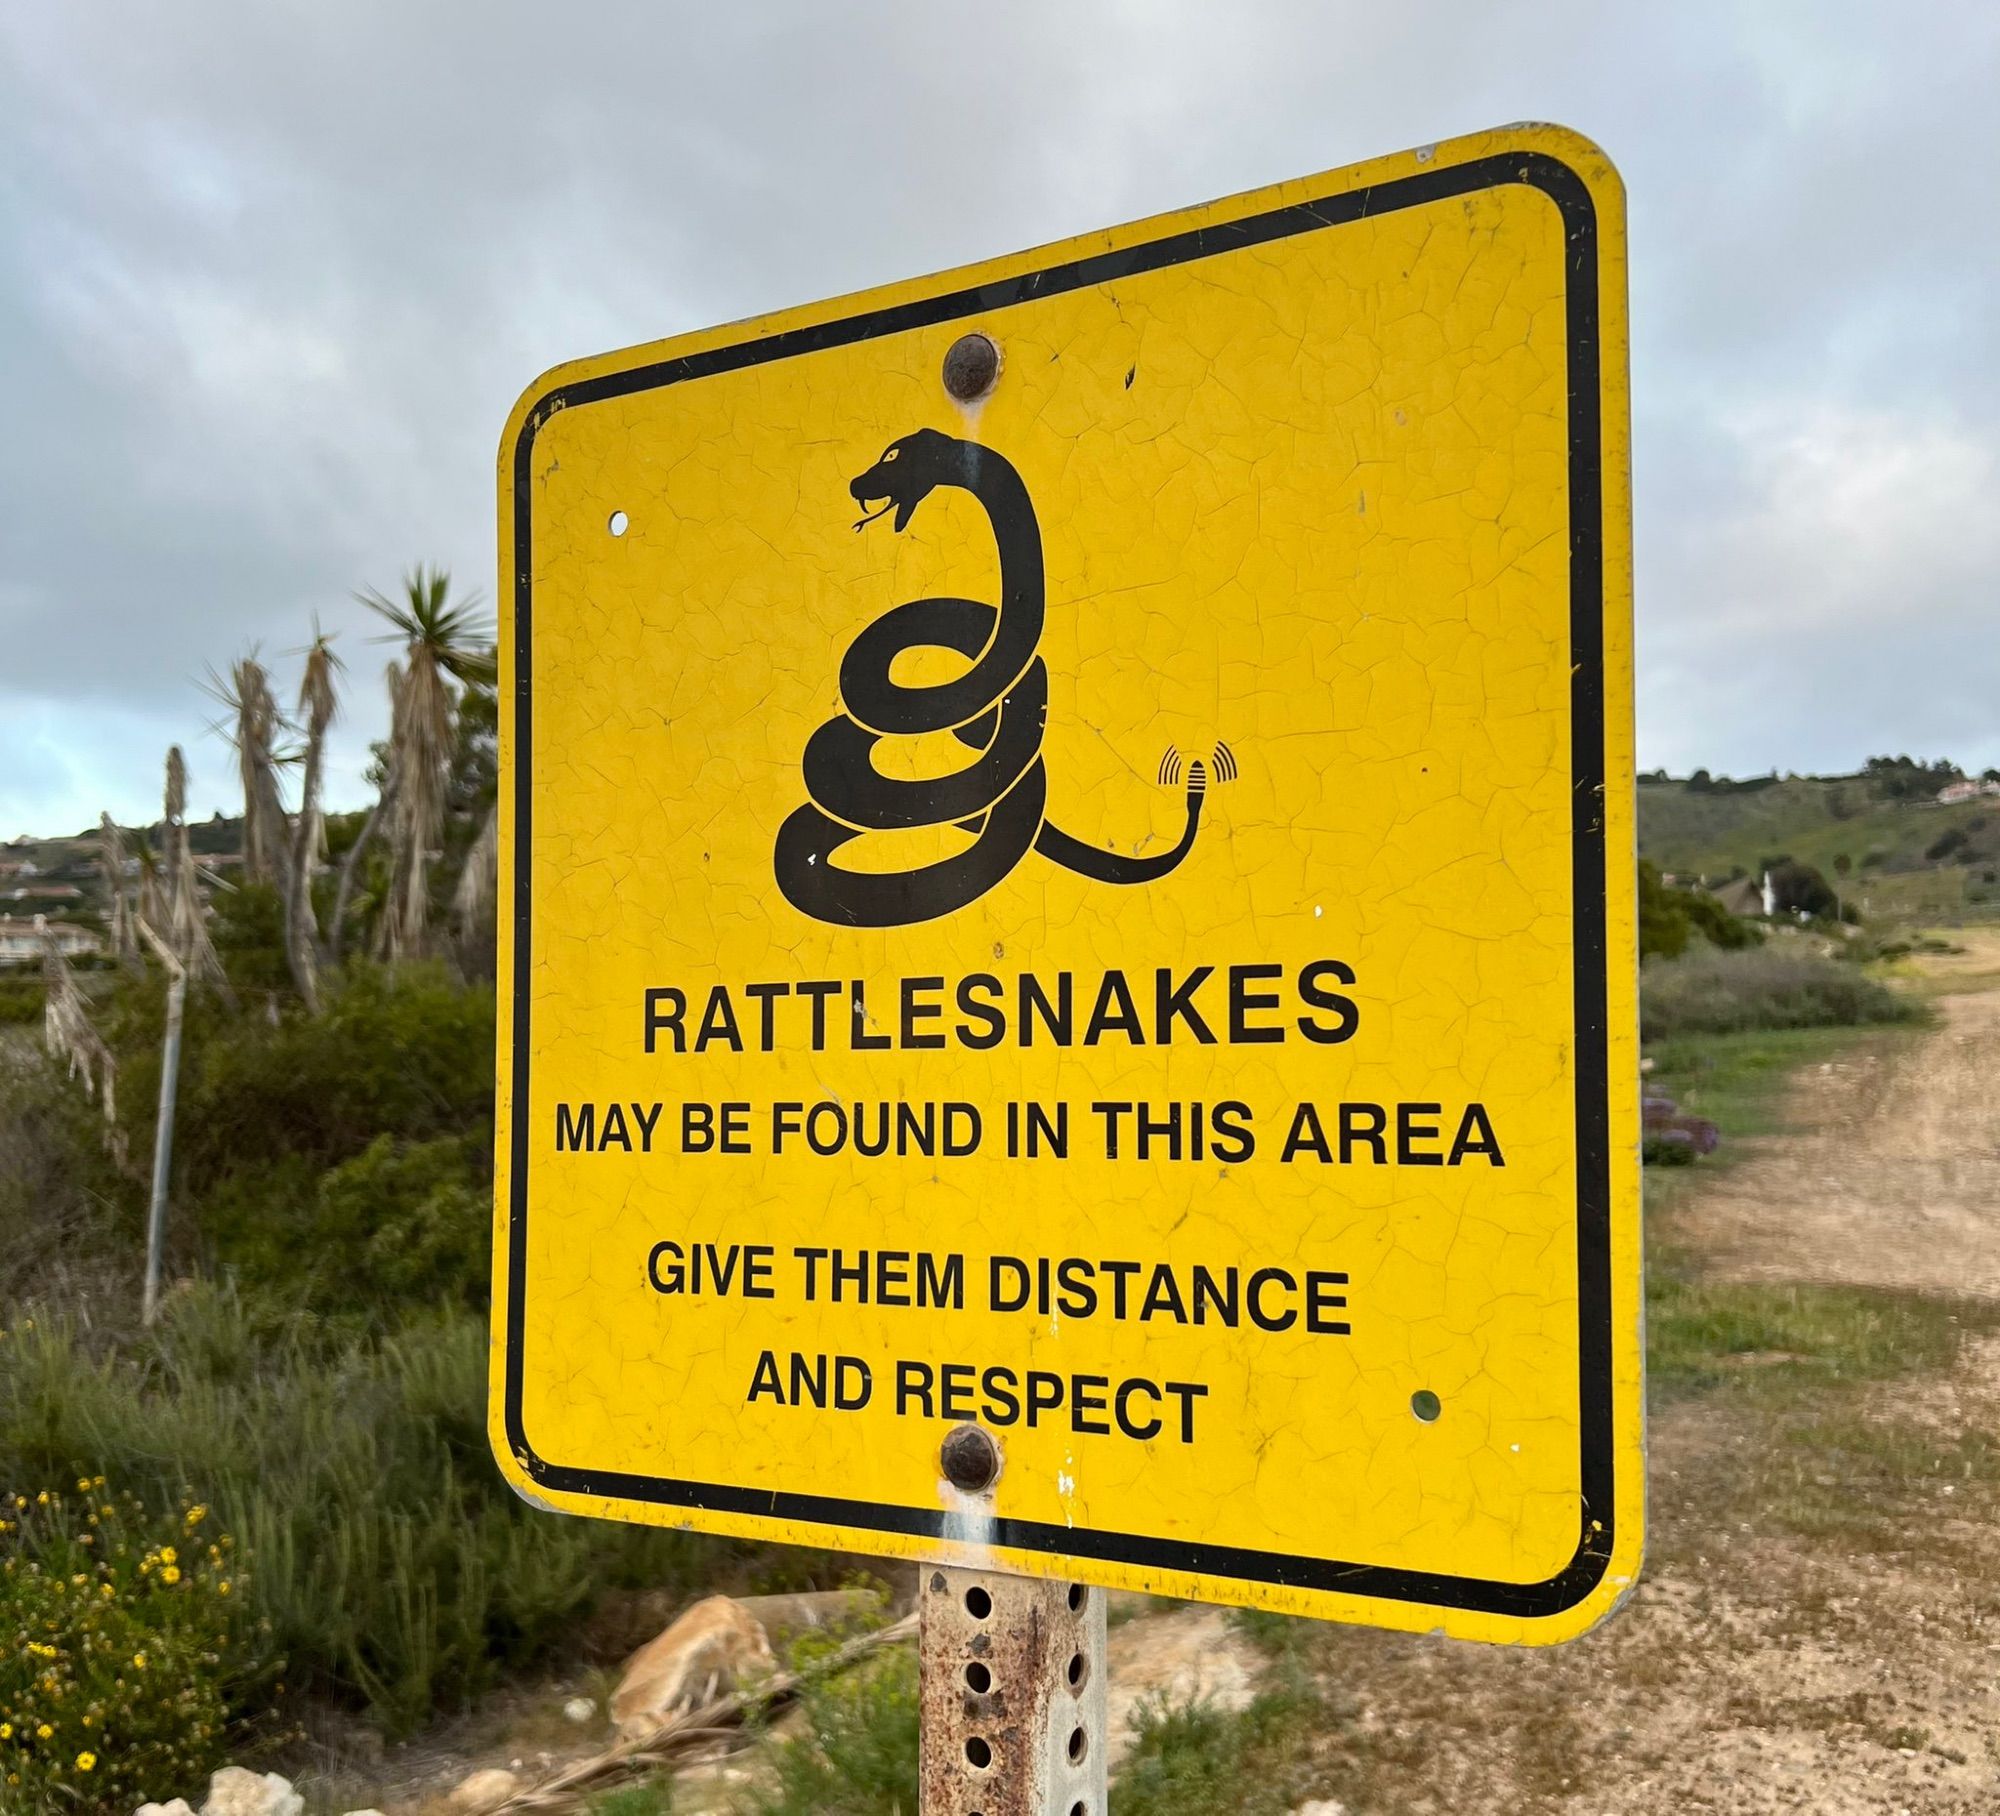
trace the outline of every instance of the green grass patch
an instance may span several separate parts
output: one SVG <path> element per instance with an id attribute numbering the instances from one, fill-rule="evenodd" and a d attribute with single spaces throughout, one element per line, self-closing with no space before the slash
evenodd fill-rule
<path id="1" fill-rule="evenodd" d="M 589 1816 L 670 1816 L 673 1800 L 670 1780 L 620 1788 L 598 1797 L 588 1805 Z"/>
<path id="2" fill-rule="evenodd" d="M 1756 1399 L 1788 1401 L 1840 1384 L 1865 1383 L 1953 1365 L 1968 1333 L 2000 1327 L 2000 1308 L 1960 1304 L 1907 1293 L 1849 1287 L 1704 1281 L 1687 1275 L 1669 1262 L 1651 1267 L 1647 1285 L 1647 1350 L 1650 1385 L 1658 1395 L 1671 1396 L 1724 1388 Z"/>
<path id="3" fill-rule="evenodd" d="M 1654 1063 L 1645 1080 L 1646 1090 L 1672 1096 L 1684 1111 L 1714 1120 L 1725 1136 L 1721 1155 L 1729 1154 L 1729 1141 L 1773 1133 L 1784 1126 L 1783 1102 L 1794 1075 L 1808 1067 L 1829 1062 L 1852 1048 L 1863 1031 L 1853 1028 L 1808 1028 L 1680 1037 L 1649 1043 L 1644 1052 Z"/>

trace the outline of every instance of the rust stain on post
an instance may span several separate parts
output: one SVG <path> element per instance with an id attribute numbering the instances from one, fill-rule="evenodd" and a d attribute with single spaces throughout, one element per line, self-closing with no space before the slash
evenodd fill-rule
<path id="1" fill-rule="evenodd" d="M 923 1577 L 920 1630 L 922 1747 L 920 1816 L 1104 1816 L 1106 1806 L 1105 1613 L 1103 1590 L 995 1572 L 932 1568 Z"/>

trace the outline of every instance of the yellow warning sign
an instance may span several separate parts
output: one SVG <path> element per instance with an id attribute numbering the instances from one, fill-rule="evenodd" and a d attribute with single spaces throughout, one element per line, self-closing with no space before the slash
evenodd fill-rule
<path id="1" fill-rule="evenodd" d="M 928 279 L 559 368 L 528 390 L 501 445 L 504 866 L 516 910 L 503 937 L 493 1443 L 524 1494 L 575 1512 L 1012 1569 L 1479 1638 L 1553 1640 L 1581 1631 L 1633 1580 L 1642 1523 L 1624 225 L 1619 180 L 1600 153 L 1564 130 L 1532 126 L 1466 139 Z M 998 1446 L 999 1477 L 983 1491 L 940 1466 L 944 1438 L 971 1423 Z"/>

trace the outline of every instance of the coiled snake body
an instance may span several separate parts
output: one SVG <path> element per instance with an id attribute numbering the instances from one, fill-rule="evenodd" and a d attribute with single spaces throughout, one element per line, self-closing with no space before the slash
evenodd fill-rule
<path id="1" fill-rule="evenodd" d="M 1139 884 L 1169 874 L 1193 847 L 1208 777 L 1201 761 L 1190 765 L 1186 825 L 1176 845 L 1151 857 L 1128 857 L 1076 840 L 1046 818 L 1047 780 L 1041 750 L 1048 703 L 1047 670 L 1037 650 L 1046 612 L 1041 538 L 1029 493 L 1013 465 L 990 448 L 925 429 L 899 439 L 849 489 L 866 514 L 857 528 L 895 507 L 894 530 L 904 530 L 918 504 L 939 485 L 963 488 L 984 506 L 999 549 L 1001 604 L 948 597 L 920 597 L 891 608 L 855 637 L 840 663 L 841 715 L 820 725 L 806 745 L 802 766 L 810 801 L 788 816 L 777 835 L 773 865 L 781 890 L 796 909 L 824 922 L 861 927 L 897 926 L 938 918 L 970 904 L 1012 872 L 1031 847 L 1055 863 L 1105 883 Z M 936 862 L 892 874 L 851 871 L 834 863 L 834 853 L 866 832 L 953 825 L 975 835 L 969 848 Z M 945 776 L 915 781 L 886 777 L 875 768 L 871 755 L 882 738 L 948 731 L 979 755 L 968 767 Z M 891 680 L 891 666 L 904 651 L 920 647 L 950 648 L 972 661 L 966 672 L 944 683 L 909 687 Z"/>

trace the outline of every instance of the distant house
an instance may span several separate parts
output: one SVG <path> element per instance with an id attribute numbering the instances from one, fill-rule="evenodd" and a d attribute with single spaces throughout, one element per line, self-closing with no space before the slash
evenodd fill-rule
<path id="1" fill-rule="evenodd" d="M 1949 805 L 1958 804 L 1984 796 L 1989 797 L 2000 796 L 2000 781 L 1965 779 L 1949 784 L 1939 791 L 1936 797 L 1938 804 Z"/>
<path id="2" fill-rule="evenodd" d="M 0 916 L 0 964 L 39 964 L 44 956 L 43 935 L 31 918 Z M 65 958 L 102 954 L 104 943 L 100 936 L 89 929 L 66 922 L 48 922 L 47 931 Z"/>
<path id="3" fill-rule="evenodd" d="M 1746 876 L 1721 885 L 1711 892 L 1732 915 L 1749 918 L 1765 916 L 1769 912 L 1764 888 L 1757 879 Z"/>
<path id="4" fill-rule="evenodd" d="M 83 891 L 74 885 L 57 883 L 17 887 L 10 891 L 7 899 L 16 900 L 34 899 L 40 901 L 75 901 L 83 899 Z"/>

